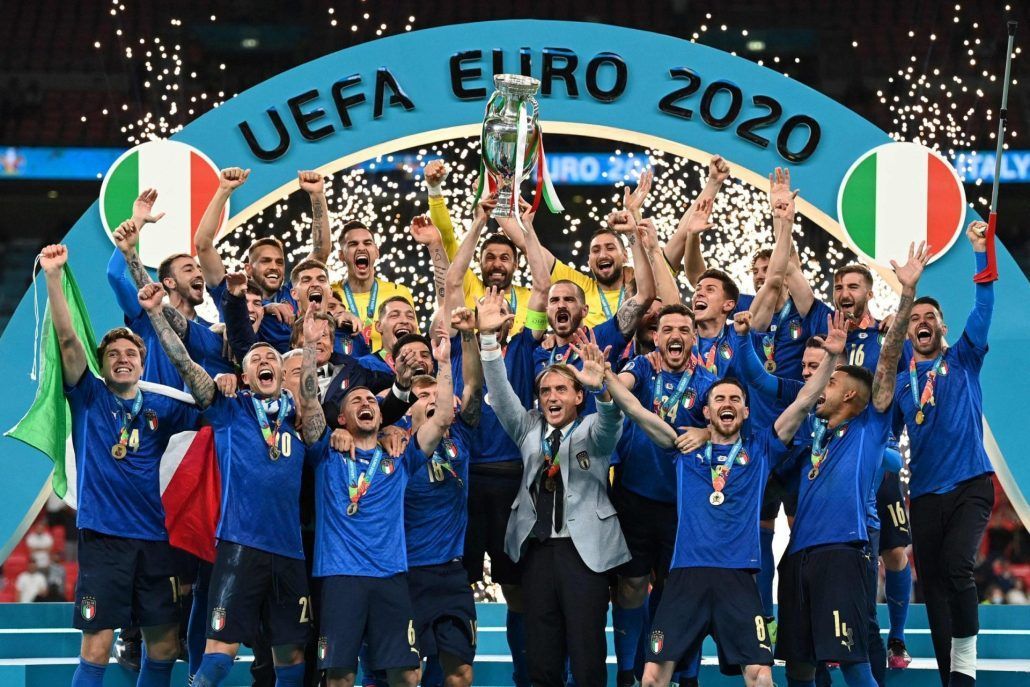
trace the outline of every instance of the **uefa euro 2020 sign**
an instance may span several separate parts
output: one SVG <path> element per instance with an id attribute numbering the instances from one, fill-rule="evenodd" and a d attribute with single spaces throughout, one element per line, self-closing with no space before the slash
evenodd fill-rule
<path id="1" fill-rule="evenodd" d="M 716 152 L 729 161 L 734 177 L 762 187 L 769 169 L 789 164 L 794 185 L 803 190 L 797 210 L 823 229 L 870 258 L 891 246 L 890 228 L 859 205 L 856 222 L 866 222 L 865 245 L 847 240 L 839 223 L 838 196 L 848 171 L 871 150 L 892 141 L 886 133 L 826 96 L 753 62 L 678 38 L 605 25 L 568 22 L 514 20 L 444 27 L 408 33 L 348 48 L 287 71 L 239 95 L 188 125 L 172 139 L 193 147 L 216 168 L 240 165 L 254 171 L 235 195 L 225 226 L 234 228 L 293 189 L 298 169 L 316 169 L 329 174 L 382 154 L 447 139 L 479 135 L 494 73 L 519 73 L 539 79 L 540 124 L 546 133 L 583 135 L 643 145 L 704 163 Z M 1025 524 L 1030 525 L 1030 461 L 1025 460 L 1030 430 L 1018 399 L 1030 398 L 1030 378 L 1012 367 L 1025 364 L 1030 286 L 1007 251 L 999 244 L 995 308 L 989 354 L 982 373 L 986 446 L 1005 488 Z M 1 560 L 11 548 L 46 495 L 52 464 L 45 456 L 12 439 L 2 439 L 0 474 L 5 475 L 0 503 Z M 24 296 L 0 343 L 0 377 L 7 383 L 0 424 L 5 429 L 14 425 L 32 402 L 37 385 L 28 378 L 28 354 L 34 345 L 32 290 Z M 973 260 L 966 242 L 959 242 L 927 268 L 919 292 L 935 296 L 952 319 L 964 317 L 971 307 Z M 98 202 L 80 218 L 65 237 L 74 265 L 105 265 L 111 251 Z M 119 323 L 120 318 L 101 269 L 78 269 L 79 285 L 91 303 L 91 316 L 98 331 Z M 928 235 L 952 236 L 943 227 L 959 227 L 977 217 L 971 210 L 933 219 L 926 201 L 912 213 Z M 955 193 L 924 154 L 921 162 L 905 152 L 887 151 L 926 171 L 927 193 Z M 888 267 L 876 267 L 889 283 L 897 285 Z"/>

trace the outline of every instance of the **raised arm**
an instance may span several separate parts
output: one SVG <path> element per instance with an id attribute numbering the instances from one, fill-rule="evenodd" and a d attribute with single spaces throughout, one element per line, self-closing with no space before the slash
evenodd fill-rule
<path id="1" fill-rule="evenodd" d="M 656 297 L 664 305 L 676 304 L 681 303 L 680 291 L 672 272 L 664 262 L 661 246 L 656 230 L 652 221 L 645 218 L 637 226 L 637 241 L 646 259 L 642 263 L 646 263 L 648 270 L 654 279 Z M 641 277 L 642 271 L 638 270 L 637 275 L 638 284 Z"/>
<path id="2" fill-rule="evenodd" d="M 79 382 L 87 367 L 87 359 L 84 347 L 74 328 L 68 303 L 63 290 L 63 271 L 67 262 L 68 252 L 66 245 L 46 245 L 40 253 L 39 261 L 46 280 L 50 313 L 60 349 L 62 362 L 62 371 L 64 382 L 67 386 L 73 386 Z"/>
<path id="3" fill-rule="evenodd" d="M 980 348 L 986 348 L 989 330 L 993 313 L 994 301 L 994 295 L 993 282 L 976 283 L 975 290 L 974 306 L 966 322 L 965 334 L 973 344 Z M 984 233 L 987 229 L 987 223 L 980 221 L 974 221 L 967 227 L 966 234 L 971 243 L 975 256 L 977 273 L 987 267 L 986 247 L 986 239 Z"/>
<path id="4" fill-rule="evenodd" d="M 312 219 L 311 226 L 312 236 L 311 240 L 312 248 L 311 253 L 304 259 L 314 259 L 324 263 L 329 259 L 331 242 L 328 206 L 324 190 L 324 178 L 319 171 L 300 171 L 298 175 L 300 188 L 309 194 L 312 211 Z"/>
<path id="5" fill-rule="evenodd" d="M 325 416 L 318 398 L 319 388 L 317 374 L 317 345 L 324 335 L 329 323 L 318 317 L 316 308 L 307 308 L 302 324 L 304 341 L 299 392 L 299 402 L 302 423 L 301 430 L 302 438 L 306 444 L 311 445 L 320 439 L 326 427 Z"/>
<path id="6" fill-rule="evenodd" d="M 257 340 L 257 335 L 251 323 L 247 306 L 247 276 L 244 272 L 226 273 L 226 288 L 222 296 L 221 310 L 226 330 L 226 335 L 230 348 L 235 359 L 241 366 L 246 354 Z"/>
<path id="7" fill-rule="evenodd" d="M 897 367 L 906 337 L 908 324 L 918 282 L 930 256 L 924 241 L 920 242 L 918 250 L 913 242 L 910 246 L 908 260 L 905 265 L 900 266 L 892 259 L 891 264 L 902 287 L 902 291 L 895 319 L 885 337 L 874 375 L 872 391 L 872 403 L 879 412 L 885 412 L 892 402 L 897 378 Z"/>
<path id="8" fill-rule="evenodd" d="M 733 323 L 735 334 L 735 348 L 739 360 L 742 379 L 749 387 L 756 390 L 765 397 L 771 398 L 776 396 L 779 386 L 779 379 L 766 370 L 755 349 L 750 333 L 751 313 L 746 310 L 735 314 Z"/>
<path id="9" fill-rule="evenodd" d="M 127 274 L 127 265 L 123 254 L 120 248 L 116 248 L 108 264 L 107 275 L 109 283 L 113 290 L 118 304 L 126 317 L 130 320 L 134 319 L 142 313 L 137 297 L 139 287 Z M 136 227 L 142 228 L 145 224 L 158 222 L 165 214 L 164 212 L 153 214 L 153 206 L 158 196 L 157 190 L 151 188 L 143 191 L 133 203 L 132 212 L 132 220 Z M 150 281 L 148 274 L 146 281 Z"/>
<path id="10" fill-rule="evenodd" d="M 526 410 L 507 377 L 507 372 L 497 335 L 504 323 L 514 319 L 514 312 L 502 316 L 501 311 L 503 297 L 494 286 L 490 288 L 477 309 L 481 347 L 481 357 L 486 385 L 490 392 L 492 408 L 505 431 L 516 444 L 520 444 L 531 425 L 530 411 Z"/>
<path id="11" fill-rule="evenodd" d="M 775 243 L 770 259 L 766 281 L 756 295 L 750 308 L 752 315 L 752 327 L 758 331 L 768 331 L 782 288 L 793 243 L 792 233 L 795 209 L 794 201 L 797 191 L 790 191 L 790 169 L 776 167 L 774 174 L 770 174 L 770 202 L 772 206 Z"/>
<path id="12" fill-rule="evenodd" d="M 527 230 L 524 235 L 525 241 L 525 253 L 530 272 L 532 285 L 528 306 L 529 311 L 541 312 L 546 311 L 547 295 L 551 285 L 551 271 L 553 264 L 553 255 L 548 263 L 549 252 L 541 244 L 533 222 L 535 215 L 531 210 L 531 206 L 521 201 L 522 216 L 523 224 Z M 545 331 L 530 327 L 535 338 L 539 339 L 543 337 Z"/>
<path id="13" fill-rule="evenodd" d="M 422 424 L 418 431 L 418 444 L 425 455 L 431 455 L 436 449 L 440 441 L 454 420 L 453 403 L 454 394 L 450 358 L 450 340 L 448 336 L 442 335 L 437 337 L 433 344 L 433 355 L 438 365 L 436 395 L 436 412 Z"/>
<path id="14" fill-rule="evenodd" d="M 655 444 L 662 448 L 671 448 L 675 445 L 676 435 L 675 430 L 656 414 L 646 409 L 633 394 L 623 383 L 620 376 L 606 368 L 604 377 L 608 392 L 614 402 L 630 420 L 639 426 Z"/>
<path id="15" fill-rule="evenodd" d="M 142 288 L 153 281 L 141 261 L 136 249 L 139 239 L 139 225 L 133 220 L 126 220 L 112 233 L 117 247 L 122 253 L 130 276 L 138 289 Z M 161 311 L 176 334 L 181 338 L 185 337 L 188 327 L 188 322 L 182 314 L 166 302 L 162 302 Z"/>
<path id="16" fill-rule="evenodd" d="M 437 308 L 445 307 L 446 279 L 450 261 L 445 251 L 440 231 L 426 214 L 413 217 L 409 226 L 409 231 L 415 242 L 426 247 L 430 255 L 432 264 Z M 462 295 L 459 286 L 458 295 Z"/>
<path id="17" fill-rule="evenodd" d="M 847 318 L 839 311 L 832 317 L 827 317 L 828 333 L 822 345 L 826 355 L 815 372 L 804 385 L 793 402 L 781 413 L 774 423 L 774 430 L 782 443 L 789 444 L 803 421 L 814 406 L 825 388 L 832 374 L 841 360 L 846 341 L 847 329 Z"/>
<path id="18" fill-rule="evenodd" d="M 232 167 L 221 170 L 219 177 L 219 186 L 199 222 L 194 238 L 194 243 L 203 276 L 208 286 L 212 287 L 221 283 L 225 276 L 224 264 L 214 245 L 218 229 L 225 206 L 232 193 L 245 182 L 250 173 L 249 169 Z"/>
<path id="19" fill-rule="evenodd" d="M 469 426 L 476 427 L 479 423 L 482 411 L 484 378 L 479 346 L 475 336 L 476 315 L 472 310 L 464 306 L 460 306 L 451 311 L 450 327 L 459 332 L 461 338 L 463 387 L 461 403 L 461 417 Z"/>
<path id="20" fill-rule="evenodd" d="M 815 294 L 811 284 L 802 271 L 800 259 L 797 250 L 792 248 L 785 279 L 791 299 L 802 318 L 807 316 L 815 302 Z"/>
<path id="21" fill-rule="evenodd" d="M 685 213 L 676 230 L 667 243 L 665 249 L 666 259 L 670 265 L 678 265 L 684 261 L 687 276 L 691 284 L 695 284 L 698 277 L 705 269 L 704 260 L 700 250 L 700 231 L 691 227 L 690 216 L 700 210 L 702 202 L 706 202 L 707 213 L 711 212 L 712 203 L 724 183 L 730 175 L 729 165 L 719 156 L 714 156 L 709 163 L 709 174 L 706 185 Z"/>
<path id="22" fill-rule="evenodd" d="M 210 375 L 198 364 L 191 359 L 182 340 L 173 330 L 162 312 L 162 304 L 165 294 L 163 287 L 155 283 L 148 283 L 139 290 L 138 298 L 141 306 L 147 313 L 163 349 L 191 391 L 199 409 L 207 408 L 213 401 L 216 387 Z"/>
<path id="23" fill-rule="evenodd" d="M 617 324 L 622 335 L 627 339 L 631 339 L 635 334 L 643 315 L 653 302 L 655 294 L 654 276 L 649 274 L 650 270 L 641 247 L 634 242 L 634 265 L 640 264 L 646 269 L 636 271 L 636 282 L 637 292 L 631 297 L 626 299 L 616 313 Z M 610 214 L 607 219 L 608 226 L 621 233 L 630 233 L 635 237 L 636 231 L 636 221 L 630 211 L 618 211 Z"/>
<path id="24" fill-rule="evenodd" d="M 448 258 L 453 260 L 458 247 L 453 226 L 447 206 L 446 198 L 443 194 L 442 186 L 447 176 L 449 171 L 443 160 L 437 159 L 426 164 L 424 171 L 426 188 L 428 196 L 429 216 L 440 232 L 444 249 Z"/>
<path id="25" fill-rule="evenodd" d="M 464 303 L 463 287 L 465 276 L 469 269 L 482 231 L 486 225 L 491 211 L 496 202 L 496 197 L 492 195 L 483 200 L 476 209 L 473 223 L 452 257 L 450 265 L 445 276 L 445 287 L 447 298 L 445 309 L 449 312 Z"/>

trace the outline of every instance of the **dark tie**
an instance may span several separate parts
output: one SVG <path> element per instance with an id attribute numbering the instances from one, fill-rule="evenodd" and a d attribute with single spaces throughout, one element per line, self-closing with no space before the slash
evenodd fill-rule
<path id="1" fill-rule="evenodd" d="M 563 486 L 560 471 L 552 478 L 555 482 L 555 491 L 549 491 L 545 486 L 549 463 L 545 462 L 540 472 L 537 482 L 537 500 L 536 504 L 537 520 L 533 529 L 533 535 L 540 541 L 545 541 L 551 536 L 552 524 L 555 532 L 561 531 L 563 522 Z M 555 428 L 549 436 L 549 446 L 551 455 L 557 457 L 561 441 L 561 431 Z"/>

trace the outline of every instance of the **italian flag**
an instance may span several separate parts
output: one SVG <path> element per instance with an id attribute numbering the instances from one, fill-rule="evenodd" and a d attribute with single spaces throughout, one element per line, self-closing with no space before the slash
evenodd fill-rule
<path id="1" fill-rule="evenodd" d="M 149 188 L 157 189 L 159 195 L 154 207 L 155 213 L 164 211 L 167 215 L 154 227 L 147 226 L 142 233 L 139 249 L 141 259 L 145 266 L 157 267 L 164 258 L 174 253 L 195 254 L 193 235 L 206 208 L 218 187 L 219 170 L 205 155 L 191 146 L 171 140 L 155 140 L 136 146 L 120 156 L 108 171 L 102 184 L 100 202 L 102 221 L 109 234 L 132 215 L 132 204 L 142 191 Z"/>
<path id="2" fill-rule="evenodd" d="M 933 151 L 917 144 L 900 142 L 886 144 L 873 149 L 858 159 L 847 173 L 838 195 L 838 215 L 842 226 L 856 250 L 875 262 L 888 266 L 891 259 L 901 262 L 907 257 L 910 243 L 927 242 L 931 256 L 939 256 L 950 247 L 960 234 L 965 213 L 964 187 L 950 164 Z"/>

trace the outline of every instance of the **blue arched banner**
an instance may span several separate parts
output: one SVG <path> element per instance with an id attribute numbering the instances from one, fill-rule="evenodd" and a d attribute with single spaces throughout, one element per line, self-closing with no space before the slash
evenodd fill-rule
<path id="1" fill-rule="evenodd" d="M 545 131 L 593 136 L 651 146 L 705 163 L 714 152 L 729 160 L 734 175 L 758 185 L 773 166 L 790 164 L 795 185 L 803 190 L 798 211 L 843 241 L 836 219 L 837 190 L 847 169 L 864 151 L 890 140 L 887 134 L 839 103 L 775 71 L 715 49 L 673 37 L 607 25 L 569 22 L 515 20 L 457 25 L 407 33 L 348 48 L 284 72 L 210 110 L 173 137 L 200 149 L 218 165 L 252 167 L 251 179 L 233 197 L 231 227 L 292 191 L 298 169 L 319 169 L 328 174 L 383 153 L 455 137 L 477 135 L 494 72 L 524 72 L 543 80 L 540 99 Z M 982 375 L 987 447 L 1010 498 L 1025 523 L 1030 523 L 1030 461 L 1023 459 L 1030 431 L 1015 400 L 1030 397 L 1030 380 L 1019 372 L 1030 336 L 1026 314 L 1030 286 L 1005 248 L 998 246 L 1000 280 L 989 354 Z M 13 439 L 2 439 L 0 502 L 0 561 L 23 533 L 30 516 L 46 496 L 52 463 L 44 456 Z M 98 332 L 119 323 L 121 318 L 102 269 L 112 250 L 95 203 L 75 224 L 64 239 Z M 28 378 L 33 340 L 32 290 L 23 297 L 0 342 L 0 377 L 10 385 L 0 412 L 0 428 L 12 427 L 30 405 L 37 385 Z M 920 291 L 937 297 L 957 328 L 972 305 L 974 261 L 964 241 L 927 269 Z"/>

